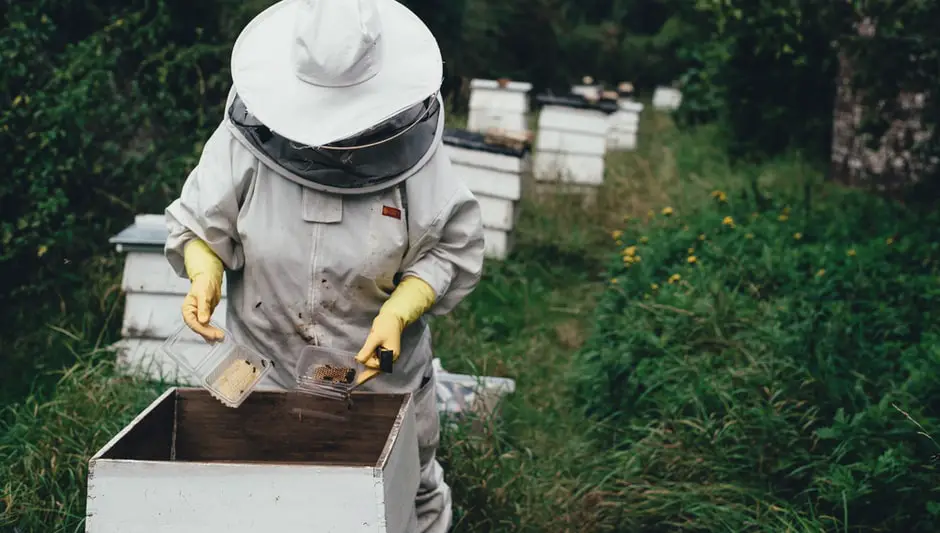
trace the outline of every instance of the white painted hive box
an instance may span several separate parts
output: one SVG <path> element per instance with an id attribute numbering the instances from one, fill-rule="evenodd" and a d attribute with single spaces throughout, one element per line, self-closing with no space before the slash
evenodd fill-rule
<path id="1" fill-rule="evenodd" d="M 467 131 L 448 129 L 443 138 L 444 147 L 451 161 L 455 175 L 464 181 L 479 202 L 483 220 L 486 257 L 505 260 L 512 248 L 513 234 L 519 213 L 518 206 L 521 196 L 523 175 L 529 169 L 529 155 L 526 149 L 515 149 L 487 144 L 484 135 Z"/>
<path id="2" fill-rule="evenodd" d="M 497 80 L 473 79 L 470 88 L 468 127 L 470 131 L 481 132 L 491 128 L 498 128 L 518 132 L 528 130 L 526 115 L 529 111 L 528 94 L 532 87 L 530 83 L 509 81 L 503 88 Z"/>
<path id="3" fill-rule="evenodd" d="M 534 170 L 537 181 L 548 182 L 563 182 L 593 186 L 602 185 L 604 172 L 604 159 L 607 149 L 607 137 L 610 126 L 610 115 L 618 110 L 616 103 L 606 101 L 590 102 L 579 96 L 560 97 L 554 96 L 539 96 L 539 100 L 543 105 L 539 118 L 538 131 L 535 148 Z"/>
<path id="4" fill-rule="evenodd" d="M 94 455 L 89 464 L 86 533 L 244 533 L 301 531 L 347 533 L 413 533 L 416 529 L 414 503 L 419 481 L 419 463 L 412 399 L 410 395 L 354 393 L 353 407 L 348 412 L 344 403 L 296 393 L 256 391 L 237 409 L 227 408 L 200 389 L 174 388 L 167 391 Z M 310 416 L 316 411 L 349 419 L 344 423 Z"/>
<path id="5" fill-rule="evenodd" d="M 122 289 L 125 295 L 125 307 L 122 325 L 122 340 L 117 343 L 118 363 L 125 372 L 138 373 L 155 378 L 190 380 L 188 374 L 179 370 L 175 362 L 160 350 L 163 343 L 182 323 L 181 306 L 190 286 L 189 280 L 177 276 L 164 256 L 164 248 L 168 233 L 163 215 L 145 214 L 135 216 L 135 222 L 110 240 L 119 252 L 126 252 L 122 283 Z M 223 282 L 222 299 L 213 314 L 213 320 L 225 326 L 227 286 Z M 200 346 L 194 346 L 194 360 L 198 357 Z"/>
<path id="6" fill-rule="evenodd" d="M 674 111 L 680 107 L 682 99 L 682 94 L 678 89 L 667 87 L 657 87 L 654 92 L 653 101 L 653 107 L 658 110 Z"/>
<path id="7" fill-rule="evenodd" d="M 627 98 L 621 98 L 618 102 L 619 109 L 610 116 L 610 127 L 607 138 L 607 147 L 611 150 L 632 150 L 636 149 L 640 118 L 643 108 L 643 104 Z"/>

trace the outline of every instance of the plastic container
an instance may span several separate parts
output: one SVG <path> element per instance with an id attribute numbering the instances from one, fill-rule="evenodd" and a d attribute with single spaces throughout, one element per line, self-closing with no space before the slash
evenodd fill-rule
<path id="1" fill-rule="evenodd" d="M 162 350 L 173 359 L 215 398 L 228 407 L 235 408 L 240 406 L 273 367 L 272 362 L 244 344 L 237 342 L 231 332 L 213 322 L 209 324 L 224 331 L 224 339 L 210 344 L 184 324 L 163 343 Z"/>
<path id="2" fill-rule="evenodd" d="M 367 369 L 355 359 L 356 353 L 348 352 L 326 347 L 308 345 L 302 352 L 297 362 L 295 373 L 297 380 L 296 389 L 301 392 L 329 398 L 346 399 L 354 386 L 356 376 Z M 337 379 L 318 379 L 318 374 L 333 373 Z"/>

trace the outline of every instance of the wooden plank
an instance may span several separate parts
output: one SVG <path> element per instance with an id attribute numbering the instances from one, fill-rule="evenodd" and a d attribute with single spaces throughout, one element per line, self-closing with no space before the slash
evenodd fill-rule
<path id="1" fill-rule="evenodd" d="M 524 157 L 522 158 L 508 155 L 489 152 L 444 144 L 444 149 L 454 165 L 458 165 L 476 167 L 483 169 L 487 169 L 510 174 L 521 174 L 524 170 L 526 161 Z"/>
<path id="2" fill-rule="evenodd" d="M 609 115 L 603 112 L 589 109 L 580 109 L 555 106 L 545 106 L 539 115 L 538 124 L 538 129 L 540 133 L 547 130 L 582 133 L 604 136 L 609 128 Z"/>
<path id="3" fill-rule="evenodd" d="M 182 312 L 183 296 L 172 294 L 128 293 L 125 299 L 125 306 L 122 327 L 122 336 L 126 338 L 138 338 L 165 339 L 174 333 L 182 324 Z M 213 312 L 213 320 L 224 326 L 227 316 L 227 302 L 224 298 Z"/>
<path id="4" fill-rule="evenodd" d="M 499 260 L 504 260 L 512 250 L 512 240 L 511 233 L 501 230 L 488 228 L 484 228 L 484 240 L 485 246 L 484 255 L 489 258 Z"/>
<path id="5" fill-rule="evenodd" d="M 534 164 L 534 171 L 537 182 L 569 182 L 580 185 L 597 186 L 603 184 L 604 172 L 604 158 L 600 156 L 590 156 L 541 151 L 536 153 Z"/>
<path id="6" fill-rule="evenodd" d="M 474 194 L 515 201 L 519 200 L 521 196 L 521 177 L 517 175 L 495 171 L 483 168 L 455 164 L 453 167 L 454 175 L 463 181 Z"/>
<path id="7" fill-rule="evenodd" d="M 122 289 L 126 292 L 144 292 L 158 294 L 174 294 L 184 296 L 188 293 L 190 286 L 190 281 L 177 275 L 162 253 L 128 253 L 125 259 L 122 283 Z M 223 274 L 222 294 L 223 298 L 228 294 Z"/>
<path id="8" fill-rule="evenodd" d="M 480 206 L 483 224 L 484 228 L 497 229 L 507 231 L 512 231 L 515 220 L 514 213 L 514 201 L 482 195 L 475 195 Z"/>
<path id="9" fill-rule="evenodd" d="M 248 462 L 325 464 L 355 466 L 378 466 L 379 460 L 395 421 L 403 405 L 403 395 L 355 393 L 351 408 L 344 402 L 298 393 L 256 391 L 237 409 L 228 408 L 202 390 L 180 391 L 178 396 L 176 430 L 176 460 L 205 462 L 228 461 Z M 305 411 L 321 413 L 354 420 L 356 423 L 344 423 L 302 416 Z"/>
<path id="10" fill-rule="evenodd" d="M 356 533 L 414 533 L 406 530 L 395 531 L 388 528 L 384 503 L 384 484 L 394 484 L 397 480 L 383 480 L 372 467 L 344 468 L 325 466 L 275 466 L 263 464 L 244 464 L 116 461 L 99 461 L 89 470 L 86 533 L 242 533 L 312 531 Z"/>
<path id="11" fill-rule="evenodd" d="M 604 135 L 582 133 L 569 131 L 560 131 L 548 129 L 541 129 L 536 142 L 536 152 L 561 152 L 580 155 L 603 157 L 606 152 L 606 139 Z"/>

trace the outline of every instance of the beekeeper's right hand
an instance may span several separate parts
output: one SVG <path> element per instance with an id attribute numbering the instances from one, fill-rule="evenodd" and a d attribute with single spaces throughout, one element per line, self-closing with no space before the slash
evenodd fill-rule
<path id="1" fill-rule="evenodd" d="M 209 247 L 206 243 L 199 239 L 194 239 L 185 245 L 184 254 L 184 263 L 187 274 L 191 282 L 190 290 L 184 300 L 182 311 L 184 322 L 195 332 L 209 342 L 221 340 L 224 335 L 222 331 L 208 324 L 212 315 L 221 298 L 221 291 L 224 268 L 221 260 Z"/>

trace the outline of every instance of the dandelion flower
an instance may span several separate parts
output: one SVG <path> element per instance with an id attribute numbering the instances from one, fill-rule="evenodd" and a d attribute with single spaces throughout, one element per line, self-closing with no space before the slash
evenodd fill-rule
<path id="1" fill-rule="evenodd" d="M 885 242 L 886 242 L 887 245 L 892 245 L 894 242 L 894 238 L 892 237 L 888 237 Z"/>
<path id="2" fill-rule="evenodd" d="M 620 230 L 615 230 L 611 232 L 611 236 L 614 240 L 618 240 L 622 238 L 623 232 Z"/>
<path id="3" fill-rule="evenodd" d="M 803 235 L 802 234 L 801 232 L 795 232 L 793 236 L 795 240 L 801 240 Z"/>
<path id="4" fill-rule="evenodd" d="M 816 273 L 816 277 L 822 277 L 824 276 L 826 272 L 825 269 L 821 269 Z"/>
<path id="5" fill-rule="evenodd" d="M 754 237 L 755 237 L 753 233 L 747 233 L 745 236 L 746 239 L 754 239 Z"/>
<path id="6" fill-rule="evenodd" d="M 725 203 L 727 200 L 727 196 L 723 191 L 718 197 L 718 201 L 722 203 Z"/>
<path id="7" fill-rule="evenodd" d="M 668 284 L 673 284 L 681 280 L 681 276 L 677 273 L 672 275 L 671 275 L 668 280 Z"/>
<path id="8" fill-rule="evenodd" d="M 617 278 L 614 278 L 610 280 L 610 282 L 613 286 L 614 285 L 618 284 L 619 282 Z"/>
<path id="9" fill-rule="evenodd" d="M 784 222 L 788 220 L 788 215 L 784 214 L 782 214 L 778 216 L 778 221 Z"/>
<path id="10" fill-rule="evenodd" d="M 711 194 L 712 197 L 716 198 L 725 193 L 719 190 L 714 190 Z"/>
<path id="11" fill-rule="evenodd" d="M 856 256 L 856 250 L 854 249 L 850 249 L 846 252 L 849 257 L 852 257 Z"/>
<path id="12" fill-rule="evenodd" d="M 651 284 L 651 289 L 654 291 L 658 290 L 660 288 L 658 284 L 654 283 Z"/>
<path id="13" fill-rule="evenodd" d="M 627 255 L 623 257 L 623 262 L 628 265 L 633 263 L 634 261 L 635 263 L 635 258 L 632 256 Z"/>
<path id="14" fill-rule="evenodd" d="M 634 262 L 638 263 L 641 262 L 642 259 L 641 256 L 637 255 L 633 257 Z"/>
<path id="15" fill-rule="evenodd" d="M 701 241 L 705 241 L 706 239 L 706 235 L 703 233 L 698 236 L 698 239 Z"/>
<path id="16" fill-rule="evenodd" d="M 639 242 L 643 244 L 647 244 L 648 242 L 648 238 L 645 236 L 641 236 L 639 240 Z"/>
<path id="17" fill-rule="evenodd" d="M 697 257 L 693 255 L 690 255 L 687 260 L 689 264 L 695 264 L 697 261 Z"/>
<path id="18" fill-rule="evenodd" d="M 635 246 L 630 246 L 626 248 L 623 250 L 623 254 L 627 256 L 632 256 L 636 254 L 636 246 L 634 245 Z"/>
<path id="19" fill-rule="evenodd" d="M 673 208 L 670 207 L 666 207 L 661 210 L 662 215 L 667 216 L 671 216 L 674 212 Z"/>
<path id="20" fill-rule="evenodd" d="M 727 216 L 722 220 L 722 224 L 731 228 L 735 228 L 735 224 L 733 219 L 731 216 Z"/>
<path id="21" fill-rule="evenodd" d="M 47 253 L 48 249 L 48 247 L 44 245 L 42 245 L 38 247 L 37 252 L 37 257 L 42 257 Z"/>

